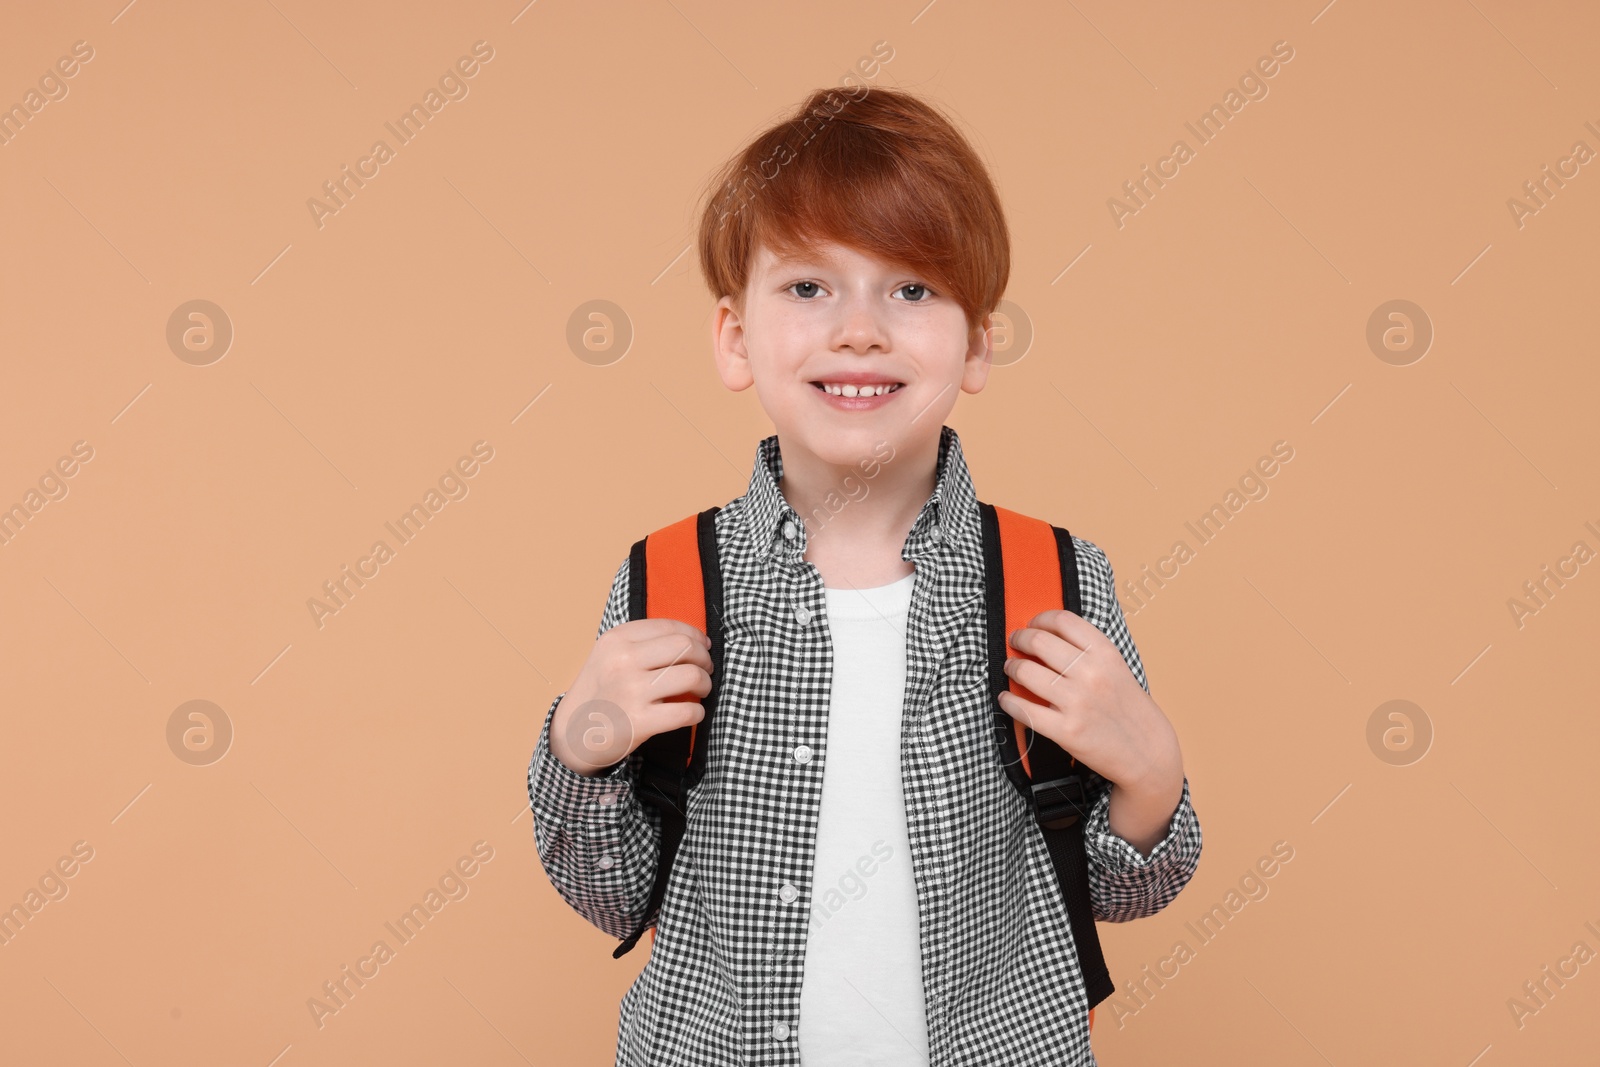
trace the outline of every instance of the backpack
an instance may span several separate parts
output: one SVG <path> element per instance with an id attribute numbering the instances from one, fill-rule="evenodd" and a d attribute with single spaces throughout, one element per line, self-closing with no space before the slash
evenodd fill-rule
<path id="1" fill-rule="evenodd" d="M 629 560 L 628 620 L 662 616 L 686 622 L 706 632 L 711 642 L 711 691 L 701 702 L 705 712 L 703 721 L 647 738 L 637 749 L 643 758 L 635 784 L 636 796 L 659 812 L 661 833 L 658 864 L 644 922 L 612 952 L 615 959 L 629 952 L 648 928 L 654 945 L 656 919 L 685 826 L 687 793 L 703 776 L 710 728 L 723 674 L 722 589 L 712 507 L 651 533 L 632 545 Z M 1114 992 L 1092 914 L 1083 830 L 1092 788 L 1104 779 L 1048 738 L 1008 714 L 990 700 L 1003 769 L 1035 816 L 1061 887 L 1088 994 L 1091 1027 L 1094 1006 Z M 1006 688 L 1031 699 L 1032 695 L 1003 673 L 1006 656 L 1022 654 L 1008 646 L 1007 635 L 1043 611 L 1063 608 L 1082 615 L 1076 553 L 1068 530 L 979 501 L 988 617 L 989 687 L 993 698 Z M 675 699 L 694 701 L 695 694 L 682 694 Z"/>

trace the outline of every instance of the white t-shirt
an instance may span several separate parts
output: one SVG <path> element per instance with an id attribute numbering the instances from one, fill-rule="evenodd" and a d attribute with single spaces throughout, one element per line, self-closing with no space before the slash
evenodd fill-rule
<path id="1" fill-rule="evenodd" d="M 809 920 L 797 1032 L 804 1067 L 926 1067 L 928 1051 L 917 903 L 900 771 L 901 730 L 906 676 L 906 624 L 915 578 L 915 573 L 891 584 L 865 589 L 825 589 L 834 665 Z"/>

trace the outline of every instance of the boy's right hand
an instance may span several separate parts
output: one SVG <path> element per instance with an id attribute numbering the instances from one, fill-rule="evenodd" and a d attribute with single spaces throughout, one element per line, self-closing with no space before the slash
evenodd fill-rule
<path id="1" fill-rule="evenodd" d="M 711 689 L 709 639 L 699 628 L 676 619 L 650 618 L 627 621 L 613 626 L 598 637 L 577 678 L 553 712 L 548 741 L 551 754 L 576 773 L 594 776 L 621 760 L 651 736 L 704 720 L 704 706 L 692 697 L 706 697 Z"/>

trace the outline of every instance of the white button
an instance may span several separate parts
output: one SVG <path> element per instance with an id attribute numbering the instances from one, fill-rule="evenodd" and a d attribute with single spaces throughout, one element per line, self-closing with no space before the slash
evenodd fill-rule
<path id="1" fill-rule="evenodd" d="M 782 535 L 787 540 L 794 540 L 797 532 L 794 522 L 786 520 L 783 524 L 782 529 Z"/>
<path id="2" fill-rule="evenodd" d="M 779 889 L 779 897 L 785 903 L 793 902 L 797 898 L 799 894 L 798 890 L 791 884 L 786 883 Z"/>
<path id="3" fill-rule="evenodd" d="M 611 793 L 601 795 L 597 800 L 597 803 L 604 806 L 609 806 L 615 804 L 617 799 L 616 795 Z"/>
<path id="4" fill-rule="evenodd" d="M 939 526 L 936 524 L 929 527 L 929 535 L 930 538 L 936 541 L 940 539 L 941 535 L 941 531 Z"/>
<path id="5" fill-rule="evenodd" d="M 813 756 L 813 750 L 809 745 L 801 744 L 794 749 L 793 755 L 795 760 L 802 764 L 809 763 Z"/>
<path id="6" fill-rule="evenodd" d="M 785 1022 L 778 1022 L 773 1029 L 773 1036 L 779 1040 L 784 1040 L 790 1035 L 790 1028 Z"/>
<path id="7" fill-rule="evenodd" d="M 807 624 L 812 616 L 812 611 L 803 605 L 796 608 L 795 613 L 795 617 L 798 623 L 803 626 Z"/>
<path id="8" fill-rule="evenodd" d="M 603 869 L 610 869 L 615 863 L 615 858 L 609 854 L 601 856 L 596 865 Z"/>

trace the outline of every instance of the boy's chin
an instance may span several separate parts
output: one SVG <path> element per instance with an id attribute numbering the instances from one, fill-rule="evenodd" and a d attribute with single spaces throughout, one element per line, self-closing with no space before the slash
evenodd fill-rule
<path id="1" fill-rule="evenodd" d="M 885 442 L 899 452 L 909 447 L 924 434 L 921 424 L 908 426 L 901 420 L 867 418 L 854 425 L 837 426 L 821 420 L 778 430 L 786 448 L 799 447 L 812 454 L 819 462 L 836 467 L 851 467 L 883 456 Z M 931 436 L 937 436 L 941 427 L 934 423 Z"/>

